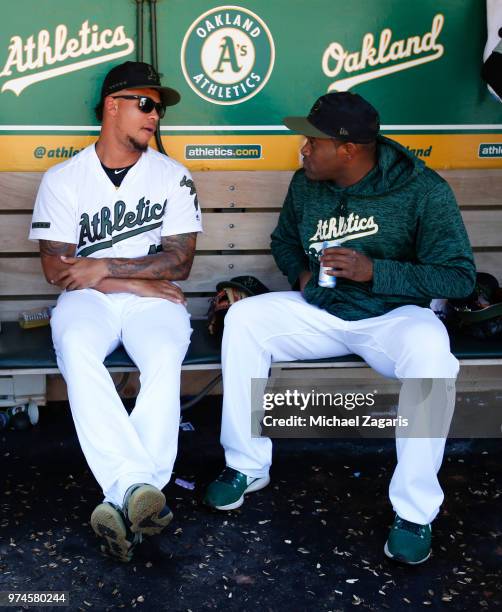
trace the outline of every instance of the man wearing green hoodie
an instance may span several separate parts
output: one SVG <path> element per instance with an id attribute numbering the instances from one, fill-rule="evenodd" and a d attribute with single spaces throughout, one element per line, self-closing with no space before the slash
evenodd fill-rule
<path id="1" fill-rule="evenodd" d="M 283 122 L 291 129 L 308 137 L 302 149 L 303 168 L 294 174 L 272 241 L 272 252 L 279 268 L 287 276 L 293 291 L 264 294 L 236 303 L 227 314 L 222 349 L 224 396 L 221 441 L 225 450 L 226 466 L 221 475 L 207 488 L 205 503 L 217 509 L 228 510 L 240 507 L 246 494 L 268 485 L 272 450 L 271 439 L 250 437 L 251 379 L 266 379 L 271 362 L 334 357 L 356 353 L 380 374 L 404 381 L 400 399 L 416 397 L 408 390 L 403 394 L 406 381 L 432 381 L 424 394 L 438 402 L 437 411 L 451 418 L 458 361 L 451 353 L 447 331 L 429 307 L 432 298 L 459 298 L 471 294 L 475 281 L 475 269 L 471 248 L 454 195 L 445 180 L 396 142 L 379 135 L 380 123 L 377 111 L 359 95 L 345 92 L 327 94 L 318 99 L 307 117 L 288 117 Z M 431 526 L 444 497 L 437 478 L 445 446 L 445 434 L 441 437 L 395 437 L 398 462 L 388 490 L 396 516 L 384 549 L 387 556 L 412 565 L 425 561 L 431 552 Z M 319 286 L 320 264 L 332 270 L 326 274 L 337 279 L 334 287 Z"/>

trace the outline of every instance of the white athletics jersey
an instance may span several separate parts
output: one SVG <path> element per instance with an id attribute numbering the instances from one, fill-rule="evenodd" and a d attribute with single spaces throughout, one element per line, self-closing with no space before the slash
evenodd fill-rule
<path id="1" fill-rule="evenodd" d="M 29 238 L 33 240 L 44 240 L 77 244 L 77 256 L 136 258 L 160 251 L 161 237 L 186 233 L 202 231 L 200 208 L 191 175 L 184 166 L 149 147 L 125 176 L 119 188 L 115 187 L 106 174 L 92 144 L 72 158 L 49 169 L 44 175 L 36 199 Z"/>

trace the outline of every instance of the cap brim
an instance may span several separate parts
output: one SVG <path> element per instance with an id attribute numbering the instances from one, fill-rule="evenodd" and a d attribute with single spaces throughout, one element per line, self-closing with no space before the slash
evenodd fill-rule
<path id="1" fill-rule="evenodd" d="M 332 138 L 332 136 L 321 131 L 311 124 L 306 117 L 291 116 L 283 118 L 283 123 L 291 130 L 300 134 L 307 136 L 321 138 Z"/>
<path id="2" fill-rule="evenodd" d="M 159 91 L 161 98 L 162 103 L 166 106 L 173 106 L 179 103 L 181 96 L 177 91 L 169 87 L 157 86 L 149 84 L 141 85 L 130 86 L 126 89 L 142 89 L 146 88 L 153 89 Z"/>

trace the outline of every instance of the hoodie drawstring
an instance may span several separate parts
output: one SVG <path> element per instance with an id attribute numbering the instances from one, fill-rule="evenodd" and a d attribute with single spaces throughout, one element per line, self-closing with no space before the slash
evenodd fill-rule
<path id="1" fill-rule="evenodd" d="M 340 216 L 344 217 L 345 219 L 347 212 L 347 203 L 345 198 L 342 194 L 340 201 Z"/>

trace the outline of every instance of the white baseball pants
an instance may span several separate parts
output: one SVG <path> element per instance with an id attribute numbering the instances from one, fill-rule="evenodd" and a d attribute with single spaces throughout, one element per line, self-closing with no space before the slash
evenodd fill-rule
<path id="1" fill-rule="evenodd" d="M 159 298 L 138 297 L 128 293 L 104 294 L 91 289 L 61 293 L 51 319 L 52 335 L 59 367 L 67 384 L 69 401 L 79 440 L 89 466 L 104 492 L 105 500 L 122 506 L 124 494 L 130 485 L 137 483 L 147 483 L 162 489 L 170 479 L 177 451 L 180 408 L 180 377 L 181 365 L 189 344 L 191 331 L 188 313 L 185 307 Z M 139 370 L 141 387 L 133 411 L 129 416 L 102 361 L 121 343 Z"/>
<path id="2" fill-rule="evenodd" d="M 458 361 L 451 353 L 446 329 L 430 309 L 411 305 L 400 307 L 382 316 L 356 321 L 345 321 L 305 301 L 300 292 L 270 293 L 246 299 L 233 305 L 226 316 L 222 350 L 224 394 L 221 438 L 227 465 L 251 477 L 267 476 L 272 459 L 272 444 L 269 438 L 252 438 L 250 430 L 251 414 L 251 378 L 268 378 L 271 362 L 334 357 L 354 353 L 360 355 L 371 367 L 384 376 L 401 379 L 421 378 L 455 380 L 459 369 Z M 420 524 L 430 523 L 437 515 L 444 496 L 437 478 L 444 452 L 445 438 L 400 438 L 396 439 L 398 462 L 390 484 L 390 499 L 395 511 L 401 518 Z"/>

